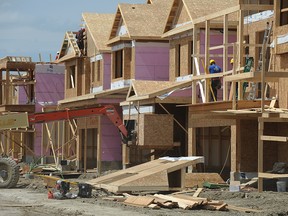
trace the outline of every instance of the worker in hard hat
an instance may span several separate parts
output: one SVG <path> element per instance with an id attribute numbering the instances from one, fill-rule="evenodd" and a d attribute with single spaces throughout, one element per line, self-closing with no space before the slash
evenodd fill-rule
<path id="1" fill-rule="evenodd" d="M 234 59 L 232 58 L 231 58 L 230 63 L 233 67 L 234 61 Z"/>
<path id="2" fill-rule="evenodd" d="M 58 50 L 56 54 L 55 60 L 58 60 L 59 58 L 60 52 Z"/>
<path id="3" fill-rule="evenodd" d="M 212 78 L 211 81 L 211 85 L 213 93 L 213 95 L 211 91 L 211 98 L 213 102 L 213 100 L 217 101 L 217 90 L 221 88 L 221 81 L 219 77 L 215 77 L 217 78 Z M 209 73 L 212 74 L 218 73 L 222 72 L 222 71 L 221 67 L 217 65 L 214 59 L 212 59 L 210 60 Z M 213 96 L 214 93 L 214 98 Z"/>

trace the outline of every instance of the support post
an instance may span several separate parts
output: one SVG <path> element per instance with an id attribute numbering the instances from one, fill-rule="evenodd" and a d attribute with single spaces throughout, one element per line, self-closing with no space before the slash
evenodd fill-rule
<path id="1" fill-rule="evenodd" d="M 103 117 L 99 116 L 98 119 L 97 136 L 97 170 L 99 175 L 101 174 L 102 170 L 102 148 L 101 131 L 101 118 Z"/>
<path id="2" fill-rule="evenodd" d="M 258 118 L 258 173 L 262 173 L 263 171 L 263 140 L 261 138 L 262 134 L 263 136 L 264 128 L 264 123 L 263 118 Z M 263 190 L 263 178 L 259 177 L 258 178 L 258 192 L 262 192 Z"/>
<path id="3" fill-rule="evenodd" d="M 209 49 L 210 47 L 210 22 L 208 19 L 205 23 L 205 67 L 208 68 L 204 70 L 208 72 L 208 70 L 210 55 Z M 210 100 L 210 79 L 206 79 L 205 82 L 205 94 L 206 102 L 209 102 Z"/>
<path id="4" fill-rule="evenodd" d="M 84 161 L 84 173 L 86 173 L 87 169 L 87 117 L 85 117 L 85 125 L 84 140 L 84 159 L 83 157 Z"/>
<path id="5" fill-rule="evenodd" d="M 240 178 L 240 161 L 241 149 L 240 130 L 240 120 L 237 119 L 235 125 L 231 125 L 231 167 L 230 180 L 233 181 L 238 181 Z"/>
<path id="6" fill-rule="evenodd" d="M 224 45 L 223 52 L 223 70 L 224 72 L 228 71 L 228 38 L 229 33 L 228 28 L 228 16 L 227 14 L 223 16 L 224 22 L 224 28 L 223 41 Z M 223 78 L 223 100 L 226 101 L 227 101 L 228 93 L 228 84 L 226 81 L 225 83 Z"/>

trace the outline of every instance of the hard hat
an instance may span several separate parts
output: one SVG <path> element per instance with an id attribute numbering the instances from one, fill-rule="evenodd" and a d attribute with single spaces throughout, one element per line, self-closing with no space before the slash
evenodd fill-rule
<path id="1" fill-rule="evenodd" d="M 210 64 L 215 63 L 215 61 L 216 60 L 212 59 L 210 60 Z"/>
<path id="2" fill-rule="evenodd" d="M 57 51 L 57 55 L 58 54 L 61 52 Z"/>
<path id="3" fill-rule="evenodd" d="M 233 58 L 230 60 L 230 64 L 233 64 L 234 63 L 234 59 Z"/>

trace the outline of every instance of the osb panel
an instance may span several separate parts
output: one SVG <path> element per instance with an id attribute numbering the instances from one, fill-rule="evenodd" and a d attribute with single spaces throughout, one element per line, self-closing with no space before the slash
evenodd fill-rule
<path id="1" fill-rule="evenodd" d="M 96 46 L 95 45 L 90 31 L 88 31 L 86 32 L 87 42 L 87 56 L 90 57 L 95 55 L 98 51 Z"/>
<path id="2" fill-rule="evenodd" d="M 85 77 L 84 81 L 85 85 L 84 83 L 85 89 L 84 87 L 85 91 L 84 89 L 85 92 L 83 93 L 87 94 L 90 93 L 91 76 L 90 60 L 89 58 L 85 58 L 84 61 L 85 62 L 84 71 Z"/>
<path id="3" fill-rule="evenodd" d="M 288 25 L 283 25 L 285 26 L 276 27 L 275 34 L 275 36 L 287 35 L 288 29 Z M 276 54 L 278 54 L 287 53 L 288 51 L 288 45 L 286 42 L 285 44 L 277 45 L 276 46 Z"/>
<path id="4" fill-rule="evenodd" d="M 86 129 L 94 128 L 98 128 L 98 124 L 99 122 L 100 116 L 94 116 L 92 117 L 82 118 L 77 119 L 77 125 L 78 129 L 83 129 L 88 128 Z M 87 120 L 87 124 L 86 122 Z"/>
<path id="5" fill-rule="evenodd" d="M 172 115 L 160 114 L 140 114 L 139 119 L 139 125 L 138 138 L 139 142 L 138 145 L 146 147 L 152 146 L 167 147 L 172 146 L 173 144 L 173 117 Z"/>
<path id="6" fill-rule="evenodd" d="M 190 121 L 193 128 L 200 127 L 214 127 L 229 126 L 237 124 L 235 123 L 237 122 L 233 119 L 214 119 L 216 118 L 215 116 L 212 122 L 211 119 L 208 118 L 204 119 L 202 118 L 196 119 L 193 117 L 192 117 Z M 196 115 L 194 114 L 188 113 L 193 116 Z"/>
<path id="7" fill-rule="evenodd" d="M 138 80 L 134 80 L 132 84 L 133 85 L 133 89 L 135 92 L 137 96 L 146 95 L 152 94 L 168 88 L 171 87 L 179 85 L 179 83 L 166 81 L 148 81 Z"/>
<path id="8" fill-rule="evenodd" d="M 149 5 L 141 4 L 120 4 L 119 7 L 120 8 L 122 17 L 125 23 L 131 37 L 136 36 L 142 37 L 145 36 L 149 37 L 150 36 L 159 36 L 159 39 L 163 33 L 167 18 L 172 6 L 173 0 L 167 0 L 163 1 L 160 1 L 156 4 Z M 115 19 L 114 27 L 119 26 Z M 121 17 L 116 17 L 117 20 Z M 116 15 L 120 16 L 119 14 Z M 138 27 L 141 26 L 141 28 Z"/>
<path id="9" fill-rule="evenodd" d="M 178 9 L 176 13 L 176 18 L 175 16 L 174 21 L 173 25 L 177 26 L 176 25 L 185 23 L 191 21 L 191 20 L 188 13 L 187 14 L 187 10 L 184 6 L 182 0 L 179 5 Z"/>
<path id="10" fill-rule="evenodd" d="M 239 1 L 240 0 L 219 1 L 221 0 L 209 0 L 193 1 L 189 1 L 185 0 L 184 3 L 187 7 L 191 16 L 192 20 L 214 13 L 218 11 L 224 10 L 230 7 L 232 7 L 238 5 Z"/>
<path id="11" fill-rule="evenodd" d="M 287 77 L 285 80 L 285 78 L 281 78 L 279 82 L 279 107 L 282 108 L 287 109 L 288 107 L 288 94 L 287 90 L 288 86 L 288 81 Z"/>
<path id="12" fill-rule="evenodd" d="M 132 49 L 128 47 L 129 48 L 125 47 L 124 49 L 123 58 L 124 63 L 123 68 L 124 66 L 123 76 L 124 80 L 130 79 L 131 77 L 131 67 L 132 53 Z"/>
<path id="13" fill-rule="evenodd" d="M 69 88 L 71 89 L 66 89 L 65 92 L 65 99 L 73 97 L 76 97 L 77 95 L 77 89 L 75 88 Z"/>
<path id="14" fill-rule="evenodd" d="M 199 187 L 203 187 L 203 183 L 205 182 L 216 183 L 225 183 L 224 181 L 218 173 L 186 173 L 185 176 L 185 187 L 187 188 L 191 188 L 196 186 Z"/>
<path id="15" fill-rule="evenodd" d="M 89 33 L 94 40 L 93 44 L 88 44 L 88 46 L 91 45 L 94 50 L 96 46 L 98 50 L 109 50 L 112 48 L 107 47 L 106 42 L 108 41 L 111 31 L 112 26 L 115 18 L 115 14 L 105 14 L 87 13 L 83 13 L 82 16 L 86 24 Z M 94 51 L 92 49 L 92 55 L 94 55 Z"/>

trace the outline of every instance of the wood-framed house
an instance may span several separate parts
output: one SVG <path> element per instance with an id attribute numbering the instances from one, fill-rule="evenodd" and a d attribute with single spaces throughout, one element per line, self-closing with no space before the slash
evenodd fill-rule
<path id="1" fill-rule="evenodd" d="M 1 116 L 11 112 L 14 113 L 23 113 L 21 112 L 34 113 L 35 111 L 35 74 L 34 72 L 36 63 L 32 61 L 32 57 L 12 56 L 7 56 L 0 59 L 0 77 L 1 81 L 0 96 L 0 108 Z M 33 129 L 25 131 L 20 129 L 8 130 L 1 130 L 1 154 L 5 154 L 14 158 L 22 159 L 26 159 L 26 157 L 33 156 L 33 146 L 34 142 L 33 137 Z M 21 88 L 25 90 L 25 94 L 22 98 L 19 93 Z M 7 122 L 4 121 L 4 125 L 0 125 L 6 129 L 7 129 Z"/>
<path id="2" fill-rule="evenodd" d="M 251 2 L 243 1 L 204 1 L 198 2 L 187 0 L 175 0 L 164 32 L 163 37 L 170 38 L 170 81 L 185 81 L 174 86 L 168 86 L 166 90 L 160 87 L 162 94 L 183 86 L 188 86 L 185 82 L 190 83 L 192 87 L 192 104 L 188 106 L 188 143 L 186 152 L 188 156 L 197 155 L 203 155 L 205 159 L 204 167 L 197 167 L 198 171 L 208 171 L 221 172 L 222 176 L 234 180 L 239 180 L 242 172 L 249 177 L 257 176 L 258 172 L 262 173 L 272 168 L 274 163 L 278 161 L 287 161 L 284 157 L 285 152 L 283 146 L 277 147 L 265 144 L 263 148 L 264 133 L 273 134 L 281 133 L 286 126 L 282 127 L 269 124 L 270 119 L 266 122 L 265 131 L 259 122 L 259 126 L 262 130 L 258 131 L 258 122 L 266 121 L 261 119 L 262 113 L 267 112 L 264 107 L 270 104 L 274 104 L 272 97 L 279 95 L 278 102 L 282 108 L 286 108 L 285 78 L 287 74 L 278 72 L 285 72 L 285 63 L 280 64 L 281 55 L 285 57 L 285 51 L 282 47 L 286 46 L 286 40 L 281 37 L 286 27 L 277 25 L 273 28 L 274 34 L 269 33 L 274 16 L 273 9 L 277 7 L 279 19 L 285 20 L 285 3 L 276 4 L 272 1 L 259 0 Z M 223 73 L 216 75 L 222 78 L 222 101 L 212 101 L 206 100 L 210 95 L 209 80 L 215 76 L 207 73 L 204 68 L 208 66 L 211 58 L 216 59 L 223 69 Z M 154 99 L 158 96 L 155 92 L 134 96 L 135 92 L 127 97 L 127 101 L 141 102 L 144 98 Z M 273 34 L 274 41 L 279 40 L 274 49 L 265 48 L 271 43 Z M 244 73 L 244 68 L 249 63 L 248 59 L 253 59 L 252 66 Z M 258 83 L 258 92 L 250 88 L 253 83 Z M 243 91 L 243 82 L 250 84 L 244 93 Z M 254 94 L 254 99 L 247 100 L 247 93 Z M 205 5 L 214 4 L 211 12 Z M 273 141 L 285 139 L 282 137 L 273 137 Z M 229 64 L 232 57 L 234 61 L 234 66 Z M 265 74 L 265 80 L 261 80 L 261 74 Z M 274 55 L 274 50 L 278 48 L 278 54 Z M 264 40 L 267 32 L 269 40 Z M 236 81 L 238 85 L 238 93 L 236 93 Z M 269 91 L 265 91 L 265 86 L 269 86 Z M 263 174 L 263 178 L 267 178 L 267 174 Z"/>
<path id="3" fill-rule="evenodd" d="M 193 40 L 199 43 L 193 43 L 192 57 L 197 58 L 198 63 L 193 62 L 191 79 L 192 83 L 192 97 L 192 104 L 188 106 L 189 111 L 188 118 L 188 155 L 205 155 L 205 170 L 220 172 L 226 178 L 230 177 L 231 181 L 240 179 L 240 175 L 243 171 L 248 177 L 253 177 L 272 168 L 274 163 L 278 161 L 286 161 L 281 155 L 285 154 L 282 147 L 277 147 L 269 145 L 263 145 L 263 140 L 267 139 L 263 134 L 262 115 L 269 116 L 266 112 L 273 112 L 264 108 L 271 103 L 271 97 L 279 95 L 278 104 L 284 103 L 280 108 L 285 108 L 285 79 L 287 75 L 284 68 L 277 68 L 282 64 L 279 64 L 280 54 L 273 56 L 274 51 L 268 48 L 279 26 L 274 27 L 274 34 L 270 34 L 271 24 L 274 19 L 274 2 L 258 0 L 253 2 L 241 1 L 218 1 L 213 4 L 218 9 L 196 18 L 190 23 L 179 14 L 178 19 L 185 25 L 173 25 L 172 16 L 163 37 L 175 37 L 175 50 L 177 54 L 177 38 L 184 37 L 191 31 Z M 199 66 L 199 58 L 204 57 L 205 66 L 209 65 L 209 60 L 215 56 L 222 62 L 223 72 L 217 75 L 223 79 L 223 101 L 209 102 L 198 99 L 199 80 L 203 80 L 203 95 L 209 96 L 209 82 L 213 75 L 205 74 L 204 68 Z M 249 94 L 253 93 L 255 98 L 248 100 L 243 91 L 243 82 L 250 84 L 258 83 L 258 96 L 256 90 L 250 89 Z M 272 124 L 266 123 L 264 134 L 279 134 L 283 129 Z M 212 43 L 214 31 L 221 29 L 223 39 L 217 44 Z M 179 68 L 178 61 L 169 69 L 173 72 L 169 75 L 175 79 L 175 69 Z M 254 60 L 252 67 L 244 71 L 248 58 Z M 183 0 L 183 9 L 193 5 L 193 1 Z M 278 4 L 278 15 L 285 11 Z M 235 59 L 233 67 L 228 66 L 231 58 Z M 239 98 L 236 98 L 236 81 L 238 85 Z M 201 43 L 201 34 L 199 34 L 202 28 L 204 44 Z M 181 62 L 184 66 L 189 72 L 189 64 Z M 238 36 L 230 41 L 230 34 Z M 269 94 L 264 89 L 269 84 Z M 203 167 L 198 167 L 198 171 L 204 171 Z M 260 174 L 260 185 L 262 189 L 262 179 Z M 172 53 L 172 60 L 176 59 Z M 221 8 L 221 4 L 227 5 Z M 258 120 L 260 127 L 258 132 Z M 202 11 L 208 9 L 203 7 Z M 174 1 L 174 4 L 181 1 Z M 268 176 L 263 174 L 263 178 Z M 196 7 L 201 6 L 197 3 Z"/>
<path id="4" fill-rule="evenodd" d="M 61 108 L 78 109 L 90 107 L 97 107 L 103 105 L 109 104 L 117 106 L 125 97 L 128 88 L 117 91 L 110 90 L 111 76 L 111 48 L 105 45 L 109 38 L 114 18 L 114 14 L 83 13 L 82 16 L 84 23 L 85 34 L 84 55 L 79 53 L 79 48 L 77 45 L 75 36 L 68 38 L 67 33 L 65 37 L 68 41 L 64 40 L 60 54 L 65 53 L 67 55 L 60 55 L 58 62 L 62 62 L 66 64 L 65 81 L 65 99 L 58 102 Z M 66 133 L 64 143 L 70 143 L 63 147 L 64 159 L 75 159 L 77 169 L 85 172 L 88 169 L 93 169 L 97 168 L 98 172 L 105 170 L 117 169 L 121 168 L 121 162 L 122 158 L 121 153 L 121 137 L 118 130 L 106 116 L 101 116 L 97 115 L 92 117 L 80 118 L 71 124 L 66 126 Z"/>
<path id="5" fill-rule="evenodd" d="M 63 65 L 57 65 L 50 63 L 39 63 L 33 62 L 31 57 L 12 56 L 8 56 L 0 60 L 2 82 L 1 93 L 1 114 L 3 115 L 16 113 L 20 116 L 15 122 L 16 125 L 4 123 L 7 130 L 3 130 L 1 133 L 1 153 L 5 154 L 14 158 L 17 158 L 26 162 L 35 162 L 42 158 L 49 158 L 50 154 L 44 151 L 49 147 L 49 140 L 51 137 L 47 138 L 47 135 L 44 135 L 46 130 L 41 124 L 31 125 L 27 121 L 27 116 L 24 113 L 32 114 L 36 112 L 41 112 L 45 109 L 55 108 L 59 99 L 63 99 L 64 85 L 64 72 Z M 22 121 L 27 122 L 27 129 L 16 124 Z M 55 140 L 54 136 L 51 140 Z"/>
<path id="6" fill-rule="evenodd" d="M 178 124 L 174 122 L 172 114 L 176 114 L 179 121 L 185 124 L 185 116 L 181 114 L 181 107 L 178 112 L 175 108 L 175 104 L 191 103 L 191 97 L 181 97 L 186 95 L 181 92 L 173 93 L 166 90 L 170 88 L 174 91 L 174 87 L 180 83 L 169 82 L 169 40 L 162 37 L 167 18 L 172 6 L 172 1 L 156 0 L 158 1 L 147 1 L 148 5 L 119 4 L 108 45 L 112 47 L 112 78 L 111 89 L 120 89 L 129 85 L 129 90 L 127 96 L 126 101 L 121 104 L 123 111 L 123 118 L 125 122 L 129 122 L 137 133 L 137 141 L 128 147 L 124 145 L 123 152 L 123 164 L 138 164 L 159 156 L 168 150 L 172 150 L 173 155 L 179 155 L 179 149 L 180 141 L 186 143 L 185 131 Z M 154 122 L 153 130 L 146 126 L 149 118 L 150 124 Z M 181 88 L 185 87 L 185 83 L 181 82 Z M 154 99 L 155 95 L 164 97 Z M 179 147 L 173 152 L 174 145 Z M 169 128 L 164 129 L 165 124 Z M 161 91 L 165 88 L 165 92 Z M 166 122 L 163 126 L 162 122 Z"/>

